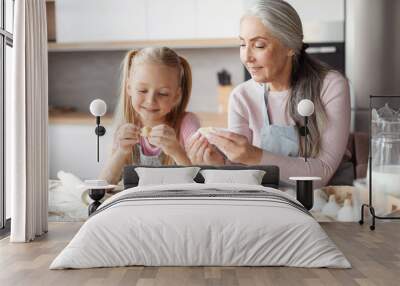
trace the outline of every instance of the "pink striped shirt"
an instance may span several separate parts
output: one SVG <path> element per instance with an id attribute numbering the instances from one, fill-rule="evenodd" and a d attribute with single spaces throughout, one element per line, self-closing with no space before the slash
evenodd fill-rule
<path id="1" fill-rule="evenodd" d="M 327 115 L 327 123 L 325 128 L 321 132 L 321 146 L 319 155 L 315 158 L 310 158 L 306 164 L 303 158 L 278 155 L 264 150 L 260 163 L 261 165 L 276 165 L 280 168 L 281 180 L 289 183 L 288 178 L 292 176 L 319 176 L 323 180 L 315 183 L 316 187 L 325 186 L 334 174 L 339 165 L 346 150 L 350 127 L 350 101 L 349 86 L 347 80 L 340 74 L 336 72 L 329 72 L 324 80 L 321 95 L 322 102 Z M 228 120 L 229 129 L 234 132 L 245 135 L 254 146 L 260 147 L 261 143 L 260 133 L 264 124 L 263 115 L 263 108 L 265 108 L 264 97 L 264 86 L 252 80 L 241 84 L 234 89 L 230 97 Z M 268 112 L 272 124 L 289 125 L 294 125 L 294 121 L 285 109 L 290 92 L 290 90 L 276 92 L 269 92 L 268 101 Z"/>
<path id="2" fill-rule="evenodd" d="M 186 112 L 181 124 L 179 143 L 186 149 L 189 139 L 199 128 L 200 127 L 200 123 L 198 118 L 195 114 L 190 112 Z M 140 137 L 140 144 L 142 148 L 144 155 L 150 155 L 148 156 L 158 155 L 161 151 L 161 149 L 157 147 L 150 144 L 147 138 Z"/>

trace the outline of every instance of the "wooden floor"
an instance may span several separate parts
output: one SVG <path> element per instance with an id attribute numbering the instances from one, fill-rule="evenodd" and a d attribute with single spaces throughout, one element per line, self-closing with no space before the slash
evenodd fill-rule
<path id="1" fill-rule="evenodd" d="M 138 285 L 142 286 L 159 285 L 175 286 L 182 285 L 225 285 L 229 286 L 240 285 L 252 286 L 271 285 L 378 285 L 386 286 L 400 285 L 400 224 L 395 222 L 379 222 L 375 231 L 370 231 L 367 225 L 361 226 L 355 223 L 331 223 L 321 224 L 331 238 L 335 242 L 352 264 L 353 268 L 348 270 L 336 269 L 312 269 L 281 267 L 132 267 L 77 270 L 48 270 L 49 264 L 79 229 L 82 223 L 50 223 L 48 234 L 32 243 L 24 244 L 10 244 L 7 238 L 0 241 L 0 286 L 35 285 L 69 286 L 82 285 Z"/>

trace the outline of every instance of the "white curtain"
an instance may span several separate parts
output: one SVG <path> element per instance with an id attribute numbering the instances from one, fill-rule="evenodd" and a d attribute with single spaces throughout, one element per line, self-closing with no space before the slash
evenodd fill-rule
<path id="1" fill-rule="evenodd" d="M 46 15 L 45 0 L 17 0 L 15 4 L 13 54 L 14 52 L 13 91 L 8 99 L 10 108 L 6 113 L 6 129 L 7 142 L 6 149 L 9 155 L 6 159 L 9 177 L 9 186 L 11 190 L 11 231 L 10 242 L 27 242 L 32 240 L 46 232 L 48 228 L 47 216 L 48 204 L 48 161 L 47 146 L 48 138 L 47 134 L 48 122 L 48 72 Z"/>

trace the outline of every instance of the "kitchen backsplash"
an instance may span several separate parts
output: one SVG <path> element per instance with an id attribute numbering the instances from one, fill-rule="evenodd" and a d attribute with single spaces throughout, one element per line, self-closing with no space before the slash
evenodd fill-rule
<path id="1" fill-rule="evenodd" d="M 110 111 L 114 110 L 118 100 L 121 62 L 126 51 L 94 51 L 92 52 L 59 52 L 49 53 L 49 104 L 53 107 L 74 107 L 78 111 L 87 112 L 90 102 L 97 97 L 106 101 Z M 232 76 L 232 84 L 237 85 L 244 80 L 243 66 L 240 62 L 238 48 L 202 48 L 200 49 L 178 49 L 178 53 L 186 58 L 192 66 L 193 78 L 193 86 L 192 95 L 188 109 L 194 112 L 218 112 L 217 72 L 225 68 Z"/>

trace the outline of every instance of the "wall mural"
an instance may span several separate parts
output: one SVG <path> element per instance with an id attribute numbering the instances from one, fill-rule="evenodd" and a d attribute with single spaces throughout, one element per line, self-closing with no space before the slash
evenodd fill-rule
<path id="1" fill-rule="evenodd" d="M 56 20 L 50 19 L 47 23 L 59 25 L 57 34 L 52 30 L 49 46 L 49 119 L 50 173 L 49 210 L 50 220 L 83 220 L 99 206 L 101 202 L 124 189 L 124 167 L 129 166 L 210 166 L 221 169 L 240 166 L 244 170 L 250 166 L 278 166 L 278 171 L 252 173 L 250 179 L 239 176 L 242 180 L 272 186 L 276 183 L 280 189 L 299 201 L 321 221 L 358 221 L 360 204 L 365 200 L 365 183 L 361 182 L 359 188 L 354 187 L 355 171 L 348 141 L 350 130 L 350 98 L 348 82 L 342 73 L 344 69 L 344 39 L 335 39 L 335 44 L 313 41 L 307 24 L 303 36 L 301 19 L 308 15 L 301 7 L 302 16 L 276 26 L 280 34 L 273 33 L 253 11 L 241 18 L 246 8 L 242 1 L 233 1 L 227 23 L 232 23 L 232 29 L 203 32 L 199 27 L 191 29 L 189 23 L 181 35 L 170 34 L 150 25 L 146 34 L 133 35 L 115 19 L 115 24 L 110 24 L 115 33 L 103 30 L 97 34 L 92 23 L 80 32 L 65 28 L 68 23 L 81 21 L 78 14 L 68 14 L 74 4 L 81 5 L 79 1 L 61 1 L 58 8 L 49 3 L 48 17 L 60 17 Z M 331 58 L 312 54 L 331 49 L 342 51 Z M 338 12 L 336 21 L 340 30 L 343 24 L 342 12 Z M 99 15 L 91 14 L 93 21 L 103 18 L 100 10 Z M 287 27 L 288 22 L 297 24 L 298 30 Z M 205 179 L 221 183 L 222 177 Z M 124 37 L 138 39 L 124 42 Z M 230 177 L 231 184 L 236 178 Z"/>

